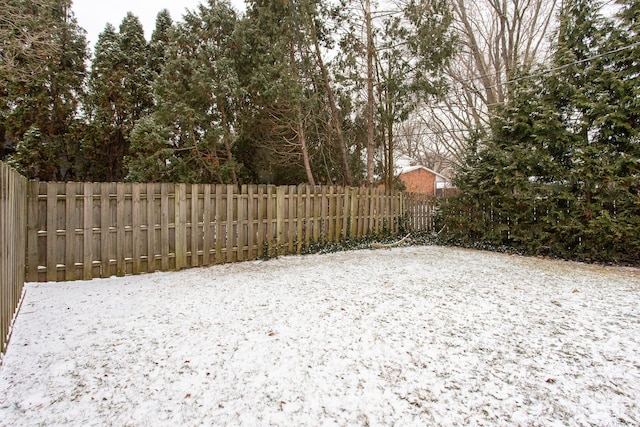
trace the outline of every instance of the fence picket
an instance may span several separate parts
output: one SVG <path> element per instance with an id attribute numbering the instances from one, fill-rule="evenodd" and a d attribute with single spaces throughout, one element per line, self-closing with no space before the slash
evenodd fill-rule
<path id="1" fill-rule="evenodd" d="M 191 184 L 187 189 L 186 205 L 187 211 L 185 221 L 187 221 L 185 225 L 186 229 L 186 235 L 185 239 L 186 245 L 186 251 L 185 255 L 186 259 L 185 266 L 195 267 L 199 265 L 200 259 L 200 245 L 198 240 L 198 236 L 202 236 L 201 232 L 200 219 L 201 218 L 199 201 L 200 199 L 200 186 L 197 184 Z"/>
<path id="2" fill-rule="evenodd" d="M 176 184 L 174 223 L 175 247 L 175 267 L 177 271 L 187 266 L 187 235 L 186 231 L 187 223 L 187 215 L 186 184 Z"/>
<path id="3" fill-rule="evenodd" d="M 257 204 L 256 203 L 255 193 L 256 189 L 256 185 L 249 185 L 247 188 L 247 260 L 251 260 L 255 259 L 255 253 L 254 246 L 255 248 L 256 228 L 255 217 Z"/>
<path id="4" fill-rule="evenodd" d="M 256 211 L 257 227 L 256 244 L 257 258 L 265 257 L 266 231 L 267 230 L 266 223 L 267 219 L 266 204 L 265 186 L 258 186 L 257 191 L 257 204 Z"/>
<path id="5" fill-rule="evenodd" d="M 125 244 L 125 229 L 126 225 L 125 218 L 125 189 L 123 183 L 117 183 L 116 186 L 116 241 L 115 249 L 116 265 L 116 276 L 124 276 L 126 272 L 125 265 L 125 254 L 124 250 Z"/>
<path id="6" fill-rule="evenodd" d="M 247 211 L 248 207 L 245 201 L 248 203 L 247 197 L 247 186 L 243 185 L 239 194 L 237 194 L 236 199 L 235 213 L 237 217 L 236 224 L 237 246 L 236 244 L 237 250 L 235 260 L 245 260 L 246 240 L 246 233 L 245 229 L 248 225 L 246 219 L 248 215 Z"/>
<path id="7" fill-rule="evenodd" d="M 92 279 L 93 255 L 93 190 L 92 185 L 84 185 L 83 204 L 83 256 L 82 260 L 83 270 L 83 279 L 88 280 Z M 67 223 L 65 228 L 73 228 L 75 232 L 75 225 Z M 69 270 L 70 266 L 74 266 L 74 262 L 66 265 L 66 269 Z M 75 274 L 75 267 L 73 270 Z"/>
<path id="8" fill-rule="evenodd" d="M 211 248 L 211 186 L 209 185 L 204 186 L 203 203 L 203 250 L 202 265 L 207 266 L 210 264 Z"/>
<path id="9" fill-rule="evenodd" d="M 160 202 L 160 239 L 161 259 L 160 259 L 162 271 L 167 271 L 169 268 L 169 259 L 170 247 L 172 247 L 170 240 L 169 225 L 169 188 L 170 184 L 162 183 L 160 190 L 161 195 Z"/>
<path id="10" fill-rule="evenodd" d="M 234 190 L 233 186 L 226 186 L 226 212 L 225 216 L 226 220 L 225 222 L 226 228 L 225 232 L 226 240 L 226 262 L 234 262 L 234 246 L 235 241 L 234 224 Z"/>
<path id="11" fill-rule="evenodd" d="M 142 221 L 141 214 L 142 216 L 141 207 L 141 184 L 133 184 L 132 187 L 132 259 L 132 274 L 138 274 L 142 272 L 141 267 L 142 252 L 141 225 Z"/>

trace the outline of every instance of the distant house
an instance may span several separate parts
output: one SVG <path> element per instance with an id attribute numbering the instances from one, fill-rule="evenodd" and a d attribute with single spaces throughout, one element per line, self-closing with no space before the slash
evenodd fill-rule
<path id="1" fill-rule="evenodd" d="M 396 162 L 396 175 L 400 181 L 404 184 L 407 192 L 421 193 L 423 194 L 441 196 L 452 193 L 454 187 L 451 179 L 422 165 L 415 165 L 413 160 L 402 155 Z"/>
<path id="2" fill-rule="evenodd" d="M 397 178 L 405 185 L 407 192 L 410 192 L 441 196 L 446 194 L 448 189 L 453 187 L 450 179 L 443 175 L 421 165 L 407 166 L 401 167 Z"/>

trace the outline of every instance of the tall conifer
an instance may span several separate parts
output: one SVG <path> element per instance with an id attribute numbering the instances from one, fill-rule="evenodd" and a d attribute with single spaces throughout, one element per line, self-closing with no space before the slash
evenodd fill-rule
<path id="1" fill-rule="evenodd" d="M 171 32 L 170 41 L 164 56 L 165 62 L 154 88 L 156 105 L 152 114 L 139 121 L 133 133 L 131 152 L 127 159 L 128 179 L 142 181 L 168 181 L 214 183 L 238 183 L 237 173 L 238 165 L 233 156 L 233 147 L 236 137 L 236 112 L 242 91 L 239 86 L 231 51 L 237 48 L 233 35 L 236 23 L 236 14 L 228 2 L 211 0 L 206 4 L 200 4 L 196 10 L 187 12 Z"/>
<path id="2" fill-rule="evenodd" d="M 123 161 L 129 150 L 130 135 L 137 120 L 149 113 L 153 103 L 152 88 L 153 74 L 148 66 L 148 52 L 142 25 L 137 17 L 130 13 L 122 21 L 119 32 L 109 23 L 97 41 L 89 82 L 88 114 L 91 119 L 91 131 L 83 141 L 87 158 L 86 179 L 98 181 L 114 181 L 123 179 L 125 175 Z"/>
<path id="3" fill-rule="evenodd" d="M 17 78 L 3 79 L 1 118 L 5 141 L 16 149 L 10 160 L 19 170 L 30 178 L 48 180 L 63 180 L 76 178 L 79 148 L 77 142 L 78 136 L 75 132 L 79 125 L 77 118 L 80 99 L 82 95 L 87 47 L 85 32 L 79 27 L 71 9 L 71 1 L 51 0 L 22 5 L 21 14 L 38 18 L 24 22 L 39 23 L 34 30 L 47 39 L 48 55 L 44 55 L 37 65 L 32 62 L 34 58 L 18 55 L 13 64 Z"/>

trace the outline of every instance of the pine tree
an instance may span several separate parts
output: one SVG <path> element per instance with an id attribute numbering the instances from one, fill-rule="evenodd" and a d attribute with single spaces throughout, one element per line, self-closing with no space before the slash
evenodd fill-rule
<path id="1" fill-rule="evenodd" d="M 158 13 L 156 20 L 155 28 L 152 34 L 149 45 L 148 68 L 154 73 L 155 77 L 159 76 L 161 74 L 165 59 L 166 52 L 170 41 L 170 33 L 173 28 L 173 22 L 168 10 L 164 9 Z"/>
<path id="2" fill-rule="evenodd" d="M 585 257 L 593 257 L 620 253 L 622 236 L 632 235 L 629 225 L 638 222 L 637 193 L 637 160 L 640 156 L 630 123 L 633 115 L 633 96 L 629 99 L 629 94 L 637 93 L 637 82 L 626 78 L 632 71 L 629 63 L 619 62 L 617 50 L 622 47 L 619 42 L 614 42 L 620 32 L 613 24 L 598 15 L 599 3 L 587 0 L 568 2 L 567 13 L 562 17 L 555 63 L 562 68 L 553 84 L 562 89 L 565 102 L 561 105 L 565 126 L 575 138 L 575 143 L 570 147 L 571 167 L 568 179 L 572 184 L 576 200 L 576 211 L 574 215 L 582 226 L 581 247 Z"/>
<path id="3" fill-rule="evenodd" d="M 238 183 L 238 165 L 233 156 L 233 148 L 236 137 L 236 112 L 242 96 L 242 90 L 239 84 L 231 51 L 237 48 L 233 36 L 236 23 L 236 14 L 228 2 L 212 0 L 205 5 L 201 4 L 195 11 L 189 11 L 170 33 L 171 39 L 165 54 L 165 63 L 154 87 L 156 105 L 152 114 L 138 122 L 132 135 L 131 151 L 126 161 L 128 172 L 127 179 L 134 181 L 169 181 L 213 183 Z"/>
<path id="4" fill-rule="evenodd" d="M 309 113 L 309 107 L 301 80 L 301 74 L 308 66 L 308 62 L 303 64 L 309 57 L 299 49 L 306 44 L 305 35 L 301 30 L 300 10 L 293 3 L 274 0 L 259 0 L 250 2 L 245 16 L 238 28 L 237 35 L 239 46 L 237 60 L 240 83 L 247 91 L 247 102 L 243 104 L 241 119 L 241 138 L 238 156 L 250 167 L 253 178 L 260 181 L 281 184 L 315 181 L 314 174 L 310 167 L 310 158 L 307 143 L 307 128 L 303 122 Z"/>
<path id="5" fill-rule="evenodd" d="M 115 181 L 123 179 L 125 175 L 123 161 L 129 150 L 130 135 L 137 120 L 149 113 L 153 104 L 152 91 L 153 73 L 147 65 L 149 56 L 142 26 L 138 18 L 129 13 L 122 22 L 118 33 L 111 24 L 108 24 L 96 43 L 95 54 L 89 81 L 88 115 L 91 119 L 91 131 L 84 141 L 84 148 L 88 160 L 85 173 L 87 179 L 97 181 Z"/>
<path id="6" fill-rule="evenodd" d="M 51 56 L 45 55 L 37 66 L 33 62 L 39 57 L 14 57 L 13 67 L 27 67 L 15 73 L 21 77 L 4 80 L 4 90 L 2 94 L 4 139 L 16 148 L 11 160 L 15 167 L 30 178 L 48 180 L 63 180 L 72 179 L 76 176 L 79 150 L 77 130 L 79 126 L 77 114 L 82 93 L 87 51 L 84 31 L 78 25 L 70 6 L 70 1 L 53 1 L 22 4 L 24 13 L 38 18 L 29 22 L 42 22 L 35 31 L 39 33 L 38 39 L 47 39 L 48 52 Z"/>

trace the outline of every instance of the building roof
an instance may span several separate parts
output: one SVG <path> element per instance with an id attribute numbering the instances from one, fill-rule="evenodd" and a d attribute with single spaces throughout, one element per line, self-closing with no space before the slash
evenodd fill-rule
<path id="1" fill-rule="evenodd" d="M 396 169 L 398 175 L 404 174 L 412 172 L 416 170 L 422 169 L 435 175 L 445 180 L 449 181 L 450 179 L 447 177 L 424 166 L 420 165 L 415 165 L 417 166 L 403 166 Z"/>

